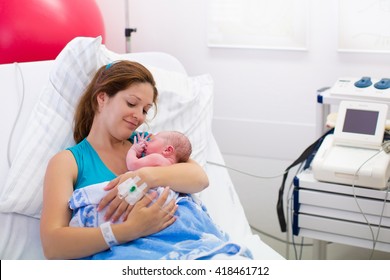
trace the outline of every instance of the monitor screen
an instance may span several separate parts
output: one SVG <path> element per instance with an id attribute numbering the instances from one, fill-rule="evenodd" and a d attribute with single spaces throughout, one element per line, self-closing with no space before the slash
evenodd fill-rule
<path id="1" fill-rule="evenodd" d="M 378 111 L 374 111 L 354 109 L 347 109 L 346 111 L 344 123 L 342 132 L 361 134 L 371 135 L 375 135 L 378 119 L 379 113 Z"/>

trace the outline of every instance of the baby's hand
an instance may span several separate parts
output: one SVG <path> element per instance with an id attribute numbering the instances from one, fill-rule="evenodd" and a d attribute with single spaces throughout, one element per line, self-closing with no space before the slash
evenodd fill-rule
<path id="1" fill-rule="evenodd" d="M 144 151 L 146 147 L 146 142 L 137 142 L 137 141 L 135 138 L 133 145 L 132 144 L 131 149 L 135 151 L 138 158 L 141 157 L 141 156 Z"/>
<path id="2" fill-rule="evenodd" d="M 151 136 L 151 134 L 144 133 L 140 134 L 141 133 L 137 132 L 137 136 L 133 139 L 135 139 L 135 142 L 140 143 L 144 143 L 146 146 L 148 141 Z"/>
<path id="3" fill-rule="evenodd" d="M 151 134 L 143 133 L 140 134 L 138 131 L 137 134 L 134 138 L 133 144 L 131 148 L 132 149 L 136 152 L 137 157 L 140 158 L 144 152 L 147 147 Z"/>

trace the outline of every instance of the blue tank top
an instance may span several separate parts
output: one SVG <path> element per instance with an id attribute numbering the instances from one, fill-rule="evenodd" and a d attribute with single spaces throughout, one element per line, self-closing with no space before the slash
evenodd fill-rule
<path id="1" fill-rule="evenodd" d="M 82 188 L 89 185 L 113 180 L 117 176 L 112 172 L 108 168 L 100 158 L 98 154 L 86 138 L 74 146 L 66 149 L 71 151 L 76 161 L 78 168 L 78 175 L 74 189 Z"/>

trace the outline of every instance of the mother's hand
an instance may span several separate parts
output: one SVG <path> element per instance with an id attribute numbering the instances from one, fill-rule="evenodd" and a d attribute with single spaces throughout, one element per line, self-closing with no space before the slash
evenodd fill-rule
<path id="1" fill-rule="evenodd" d="M 175 213 L 178 208 L 178 206 L 175 199 L 172 199 L 168 204 L 166 202 L 169 196 L 169 187 L 166 187 L 158 198 L 157 192 L 153 191 L 145 196 L 134 205 L 134 209 L 130 214 L 127 223 L 132 224 L 132 234 L 135 235 L 135 238 L 146 236 L 156 233 L 164 229 L 172 224 L 176 221 Z M 152 205 L 150 204 L 156 197 L 157 199 Z"/>
<path id="2" fill-rule="evenodd" d="M 119 176 L 113 180 L 109 182 L 109 184 L 104 188 L 107 192 L 107 193 L 100 202 L 98 206 L 98 211 L 100 211 L 107 206 L 107 209 L 104 218 L 106 220 L 111 220 L 111 222 L 117 222 L 121 216 L 123 221 L 126 220 L 128 215 L 133 207 L 133 206 L 128 204 L 125 200 L 118 197 L 118 190 L 117 186 L 131 177 L 136 177 L 132 172 L 129 172 Z"/>

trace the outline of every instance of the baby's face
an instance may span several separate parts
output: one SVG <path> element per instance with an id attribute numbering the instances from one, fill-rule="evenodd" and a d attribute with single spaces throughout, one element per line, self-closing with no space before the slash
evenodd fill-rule
<path id="1" fill-rule="evenodd" d="M 158 133 L 150 136 L 145 150 L 145 154 L 148 155 L 153 153 L 157 153 L 161 154 L 163 152 L 166 145 L 166 139 L 158 135 L 160 134 Z"/>

